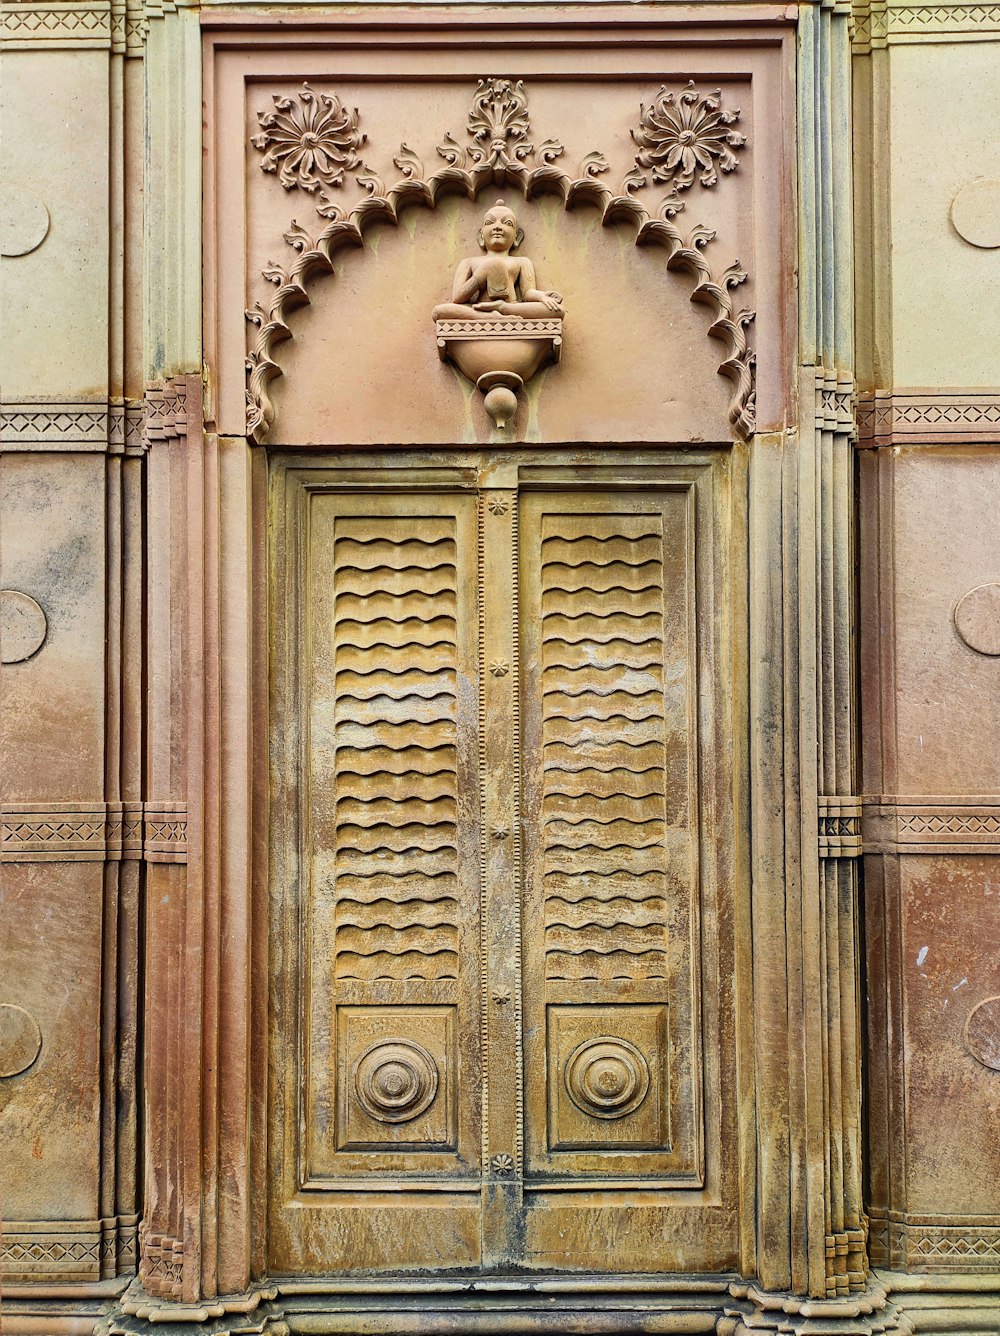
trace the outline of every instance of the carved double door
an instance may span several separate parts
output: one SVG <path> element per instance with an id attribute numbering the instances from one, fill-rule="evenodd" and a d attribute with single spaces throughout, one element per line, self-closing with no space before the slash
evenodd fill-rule
<path id="1" fill-rule="evenodd" d="M 270 963 L 268 1235 L 271 1274 L 528 1268 L 604 1272 L 723 1270 L 738 1267 L 746 1228 L 738 1209 L 744 1152 L 737 1141 L 741 1090 L 736 1059 L 741 929 L 739 699 L 733 458 L 729 451 L 631 455 L 445 452 L 316 463 L 300 456 L 272 460 Z"/>

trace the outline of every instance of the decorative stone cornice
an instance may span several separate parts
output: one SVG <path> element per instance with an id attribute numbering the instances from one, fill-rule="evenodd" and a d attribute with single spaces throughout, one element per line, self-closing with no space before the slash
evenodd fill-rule
<path id="1" fill-rule="evenodd" d="M 946 389 L 905 388 L 870 392 L 858 396 L 857 406 L 858 448 L 875 448 L 897 446 L 940 446 L 973 444 L 994 445 L 1000 442 L 1000 388 Z"/>

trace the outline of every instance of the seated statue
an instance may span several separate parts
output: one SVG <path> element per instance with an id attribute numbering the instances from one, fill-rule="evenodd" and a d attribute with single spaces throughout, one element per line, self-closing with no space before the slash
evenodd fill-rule
<path id="1" fill-rule="evenodd" d="M 452 301 L 435 307 L 433 313 L 434 320 L 481 319 L 492 316 L 514 316 L 524 319 L 561 319 L 563 314 L 562 299 L 559 293 L 537 290 L 533 263 L 527 257 L 514 257 L 509 253 L 524 239 L 515 214 L 501 199 L 485 213 L 478 240 L 486 256 L 464 259 L 458 267 L 454 283 Z"/>

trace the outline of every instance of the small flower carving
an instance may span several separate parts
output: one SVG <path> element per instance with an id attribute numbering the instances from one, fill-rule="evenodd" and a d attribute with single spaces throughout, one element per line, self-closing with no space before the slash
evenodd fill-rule
<path id="1" fill-rule="evenodd" d="M 502 660 L 495 660 L 489 666 L 490 671 L 493 676 L 499 678 L 504 676 L 509 672 L 510 666 L 509 662 Z"/>
<path id="2" fill-rule="evenodd" d="M 514 1161 L 512 1156 L 507 1153 L 501 1153 L 493 1156 L 490 1162 L 490 1166 L 493 1172 L 498 1175 L 507 1175 L 513 1173 L 514 1167 Z"/>
<path id="3" fill-rule="evenodd" d="M 501 516 L 506 514 L 508 510 L 508 503 L 505 497 L 494 496 L 489 499 L 488 506 L 490 513 L 496 516 Z"/>
<path id="4" fill-rule="evenodd" d="M 345 107 L 336 95 L 318 94 L 305 82 L 296 99 L 273 94 L 274 110 L 256 113 L 262 131 L 251 139 L 252 144 L 264 154 L 261 167 L 264 172 L 278 172 L 279 179 L 286 190 L 298 187 L 310 193 L 316 192 L 320 186 L 338 186 L 342 182 L 345 171 L 361 165 L 357 153 L 367 138 L 359 130 L 359 112 Z"/>
<path id="5" fill-rule="evenodd" d="M 494 838 L 498 840 L 503 840 L 509 837 L 510 832 L 509 827 L 501 825 L 493 826 L 492 833 Z"/>
<path id="6" fill-rule="evenodd" d="M 677 191 L 689 188 L 700 168 L 699 182 L 706 187 L 717 185 L 717 166 L 724 174 L 734 171 L 739 164 L 733 151 L 746 145 L 746 136 L 730 128 L 739 120 L 740 110 L 721 110 L 721 90 L 703 97 L 690 81 L 678 95 L 662 87 L 654 104 L 648 109 L 640 103 L 640 127 L 631 134 L 640 150 L 634 161 L 641 167 L 652 168 L 653 181 L 672 184 Z"/>
<path id="7" fill-rule="evenodd" d="M 502 1007 L 508 1004 L 511 999 L 511 991 L 508 987 L 494 992 L 493 996 L 493 1000 L 496 1005 Z"/>

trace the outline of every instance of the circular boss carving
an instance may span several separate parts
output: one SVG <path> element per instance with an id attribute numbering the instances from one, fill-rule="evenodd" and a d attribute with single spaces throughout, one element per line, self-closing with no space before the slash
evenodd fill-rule
<path id="1" fill-rule="evenodd" d="M 954 611 L 954 623 L 959 636 L 968 647 L 981 654 L 991 656 L 1000 656 L 1000 583 L 985 583 L 970 590 L 958 602 Z"/>
<path id="2" fill-rule="evenodd" d="M 439 1081 L 438 1068 L 433 1058 L 423 1047 L 409 1040 L 391 1039 L 375 1043 L 364 1052 L 354 1065 L 354 1079 L 357 1096 L 362 1107 L 369 1116 L 382 1122 L 399 1123 L 410 1121 L 427 1110 L 435 1098 Z"/>
<path id="3" fill-rule="evenodd" d="M 44 612 L 35 600 L 21 591 L 0 589 L 0 663 L 11 664 L 21 662 L 33 656 L 44 642 L 47 632 L 47 624 Z"/>
<path id="4" fill-rule="evenodd" d="M 640 1050 L 631 1042 L 620 1038 L 603 1037 L 581 1043 L 573 1052 L 566 1063 L 565 1080 L 567 1092 L 576 1106 L 589 1116 L 610 1119 L 623 1117 L 639 1107 L 648 1093 L 650 1081 L 649 1068 Z"/>
<path id="5" fill-rule="evenodd" d="M 34 251 L 45 239 L 49 231 L 50 217 L 44 202 L 32 192 L 22 187 L 5 184 L 0 190 L 0 253 L 5 257 L 17 257 Z"/>
<path id="6" fill-rule="evenodd" d="M 981 178 L 969 183 L 956 194 L 951 207 L 951 217 L 953 225 L 960 236 L 972 246 L 991 249 L 1000 247 L 1000 180 Z"/>
<path id="7" fill-rule="evenodd" d="M 1000 1071 L 1000 997 L 991 997 L 978 1004 L 970 1013 L 967 1019 L 964 1032 L 964 1041 L 966 1049 L 975 1060 L 991 1070 Z"/>
<path id="8" fill-rule="evenodd" d="M 37 1060 L 42 1044 L 42 1036 L 37 1021 L 28 1011 L 16 1005 L 4 1004 L 0 1006 L 0 1078 L 12 1077 L 25 1071 Z"/>

